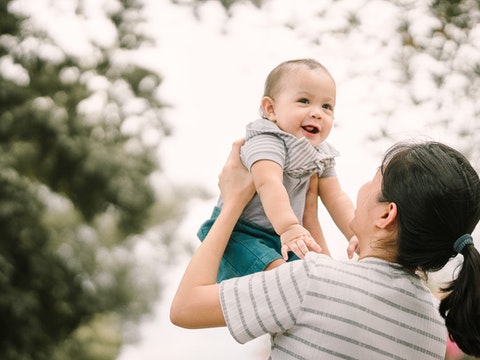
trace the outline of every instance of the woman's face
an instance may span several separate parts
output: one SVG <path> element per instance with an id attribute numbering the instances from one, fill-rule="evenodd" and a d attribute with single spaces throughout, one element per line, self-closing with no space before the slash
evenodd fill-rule
<path id="1" fill-rule="evenodd" d="M 362 239 L 370 239 L 370 236 L 375 228 L 375 222 L 378 217 L 381 216 L 381 212 L 384 211 L 384 207 L 378 199 L 380 198 L 382 182 L 382 176 L 380 170 L 378 170 L 372 180 L 364 184 L 360 189 L 357 196 L 357 203 L 354 217 L 351 221 L 350 226 L 353 231 L 361 243 Z"/>

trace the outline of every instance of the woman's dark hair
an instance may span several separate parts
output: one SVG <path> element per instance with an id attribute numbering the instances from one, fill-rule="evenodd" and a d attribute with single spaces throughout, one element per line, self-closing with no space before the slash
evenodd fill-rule
<path id="1" fill-rule="evenodd" d="M 480 181 L 477 173 L 466 158 L 460 153 L 447 145 L 436 142 L 398 143 L 386 152 L 381 170 L 383 176 L 381 200 L 395 203 L 398 210 L 397 262 L 412 272 L 418 270 L 425 272 L 438 270 L 445 266 L 448 261 L 457 254 L 453 246 L 456 240 L 463 235 L 472 233 L 480 218 Z M 480 356 L 480 255 L 472 243 L 462 249 L 464 261 L 457 278 L 442 290 L 446 295 L 441 302 L 439 310 L 445 321 L 451 339 L 468 355 Z"/>

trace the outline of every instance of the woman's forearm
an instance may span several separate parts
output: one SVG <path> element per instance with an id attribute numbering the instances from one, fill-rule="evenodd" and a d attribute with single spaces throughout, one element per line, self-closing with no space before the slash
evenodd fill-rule
<path id="1" fill-rule="evenodd" d="M 220 262 L 231 233 L 240 214 L 241 210 L 240 211 L 234 207 L 224 207 L 206 237 L 193 256 L 178 287 L 177 292 L 171 305 L 170 314 L 171 321 L 178 326 L 189 328 L 199 328 L 220 326 L 224 326 L 225 322 L 221 308 L 218 293 L 219 284 L 215 284 Z"/>
<path id="2" fill-rule="evenodd" d="M 178 289 L 188 288 L 198 286 L 215 284 L 218 272 L 219 265 L 232 231 L 241 213 L 241 209 L 238 209 L 233 206 L 224 206 L 221 210 L 218 216 L 206 237 L 194 254 L 186 270 Z"/>
<path id="3" fill-rule="evenodd" d="M 219 326 L 225 326 L 225 321 L 222 311 L 218 292 L 220 287 L 216 282 L 220 262 L 234 227 L 246 205 L 252 197 L 255 191 L 251 176 L 240 160 L 240 150 L 243 140 L 239 140 L 233 144 L 232 149 L 219 177 L 219 185 L 223 200 L 223 205 L 219 215 L 204 240 L 194 254 L 179 285 L 170 310 L 170 319 L 176 325 L 189 328 L 199 328 Z"/>

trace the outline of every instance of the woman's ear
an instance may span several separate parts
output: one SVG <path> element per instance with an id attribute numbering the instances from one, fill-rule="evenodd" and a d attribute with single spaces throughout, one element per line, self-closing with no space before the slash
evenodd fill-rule
<path id="1" fill-rule="evenodd" d="M 275 116 L 274 101 L 273 99 L 267 96 L 264 96 L 261 101 L 261 106 L 263 114 L 265 117 L 272 121 L 276 120 Z"/>
<path id="2" fill-rule="evenodd" d="M 395 203 L 391 202 L 389 203 L 385 203 L 385 206 L 382 212 L 380 217 L 377 220 L 376 225 L 380 228 L 384 229 L 391 225 L 395 223 L 397 216 L 397 206 Z"/>

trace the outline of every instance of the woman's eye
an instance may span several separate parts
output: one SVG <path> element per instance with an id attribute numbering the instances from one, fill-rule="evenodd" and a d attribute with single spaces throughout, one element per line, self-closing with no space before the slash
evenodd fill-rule
<path id="1" fill-rule="evenodd" d="M 308 102 L 310 101 L 306 98 L 302 98 L 298 99 L 298 102 L 306 104 L 310 103 Z"/>

